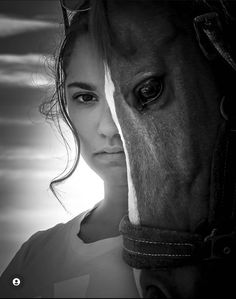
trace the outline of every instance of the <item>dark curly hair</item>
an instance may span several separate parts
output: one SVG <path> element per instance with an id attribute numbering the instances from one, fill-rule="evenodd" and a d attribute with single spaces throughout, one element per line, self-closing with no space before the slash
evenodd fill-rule
<path id="1" fill-rule="evenodd" d="M 53 95 L 39 106 L 39 111 L 45 116 L 46 120 L 53 122 L 64 142 L 67 153 L 67 162 L 64 171 L 50 182 L 50 189 L 66 210 L 66 208 L 59 198 L 55 188 L 55 186 L 70 177 L 74 172 L 79 162 L 80 150 L 80 140 L 76 129 L 68 114 L 65 92 L 65 87 L 64 85 L 66 76 L 66 72 L 75 43 L 78 36 L 89 32 L 89 16 L 87 12 L 76 13 L 73 18 L 67 33 L 63 38 L 60 46 L 54 56 L 54 65 L 51 72 L 54 74 L 54 88 Z M 62 127 L 62 123 L 66 124 L 70 130 L 74 138 L 76 152 L 72 166 L 68 171 L 69 165 L 69 154 L 71 147 L 63 133 Z"/>

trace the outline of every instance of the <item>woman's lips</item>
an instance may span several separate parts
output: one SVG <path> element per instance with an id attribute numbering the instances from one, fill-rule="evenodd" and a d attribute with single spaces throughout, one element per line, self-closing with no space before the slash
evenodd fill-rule
<path id="1" fill-rule="evenodd" d="M 125 156 L 124 151 L 119 151 L 121 152 L 111 152 L 113 153 L 102 152 L 98 153 L 95 155 L 97 159 L 98 159 L 105 162 L 105 161 L 108 162 L 112 162 L 112 161 L 116 162 L 120 162 L 125 161 Z"/>
<path id="2" fill-rule="evenodd" d="M 106 147 L 101 149 L 94 153 L 97 154 L 115 154 L 123 152 L 124 154 L 124 151 L 122 147 L 115 146 L 111 147 Z"/>

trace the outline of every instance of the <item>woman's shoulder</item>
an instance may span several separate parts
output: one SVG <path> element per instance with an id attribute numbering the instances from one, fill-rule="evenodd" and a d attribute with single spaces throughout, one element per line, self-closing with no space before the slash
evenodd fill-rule
<path id="1" fill-rule="evenodd" d="M 25 242 L 23 244 L 17 252 L 11 261 L 6 270 L 15 267 L 16 271 L 24 268 L 30 265 L 33 261 L 37 260 L 46 256 L 51 256 L 52 252 L 57 252 L 58 249 L 63 250 L 63 245 L 68 246 L 72 230 L 78 230 L 83 216 L 88 211 L 85 211 L 65 223 L 59 223 L 54 226 L 50 228 L 45 230 L 41 230 L 35 233 Z"/>
<path id="2" fill-rule="evenodd" d="M 65 223 L 59 223 L 52 227 L 48 229 L 39 231 L 32 235 L 22 246 L 22 250 L 26 251 L 25 252 L 25 257 L 29 257 L 30 259 L 30 253 L 31 251 L 34 255 L 34 252 L 39 250 L 39 248 L 41 252 L 44 250 L 50 250 L 51 246 L 55 249 L 56 244 L 66 244 L 66 243 L 70 237 L 72 230 L 78 230 L 83 217 L 87 212 L 88 211 L 84 211 L 70 220 Z"/>
<path id="3" fill-rule="evenodd" d="M 25 285 L 26 290 L 32 283 L 32 288 L 35 287 L 33 277 L 36 273 L 38 278 L 43 283 L 51 277 L 55 277 L 55 270 L 57 272 L 58 263 L 62 264 L 69 255 L 70 257 L 70 245 L 72 233 L 78 229 L 82 218 L 86 211 L 65 223 L 60 223 L 48 229 L 39 231 L 34 234 L 25 242 L 24 242 L 0 277 L 0 299 L 2 294 L 10 294 L 12 293 L 10 281 L 14 275 L 18 275 L 28 282 L 27 286 Z"/>

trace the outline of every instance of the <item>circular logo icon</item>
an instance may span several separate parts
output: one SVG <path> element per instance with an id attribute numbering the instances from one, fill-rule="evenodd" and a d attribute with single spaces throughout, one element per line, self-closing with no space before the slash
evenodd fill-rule
<path id="1" fill-rule="evenodd" d="M 16 277 L 17 278 L 13 278 L 12 281 L 13 286 L 18 287 L 21 283 L 21 282 L 20 278 Z"/>
<path id="2" fill-rule="evenodd" d="M 23 283 L 23 278 L 21 276 L 17 275 L 14 275 L 16 276 L 12 276 L 10 279 L 10 282 L 13 287 L 15 288 L 22 287 Z"/>

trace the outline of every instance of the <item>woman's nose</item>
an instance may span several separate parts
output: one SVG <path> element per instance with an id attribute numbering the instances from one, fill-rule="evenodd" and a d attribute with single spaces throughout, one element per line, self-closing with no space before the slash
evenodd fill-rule
<path id="1" fill-rule="evenodd" d="M 103 108 L 99 122 L 98 127 L 98 132 L 99 134 L 109 138 L 111 138 L 116 135 L 119 135 L 118 129 L 117 128 L 112 118 L 112 117 L 108 104 L 106 103 Z"/>

